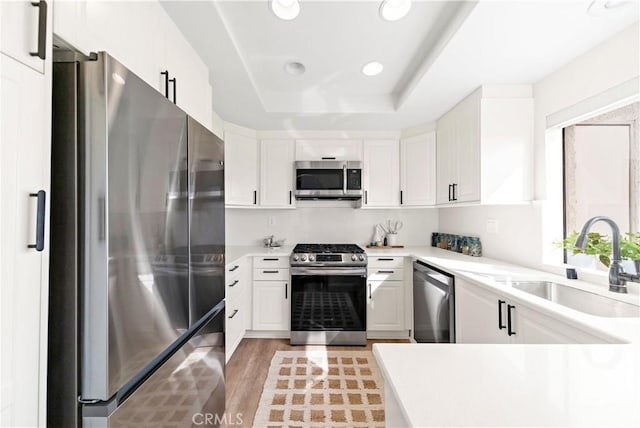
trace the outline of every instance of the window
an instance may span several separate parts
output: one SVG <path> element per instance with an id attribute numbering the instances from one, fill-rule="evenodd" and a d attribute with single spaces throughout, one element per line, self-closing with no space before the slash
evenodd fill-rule
<path id="1" fill-rule="evenodd" d="M 564 212 L 564 237 L 570 236 L 573 231 L 580 231 L 585 222 L 593 216 L 602 215 L 610 217 L 619 225 L 621 232 L 638 232 L 640 228 L 640 168 L 639 119 L 640 103 L 635 103 L 624 107 L 573 125 L 563 129 Z M 597 223 L 591 231 L 611 236 L 611 230 L 606 224 Z M 571 254 L 565 254 L 565 262 L 573 264 L 583 264 Z M 605 269 L 600 264 L 596 264 L 596 268 Z"/>

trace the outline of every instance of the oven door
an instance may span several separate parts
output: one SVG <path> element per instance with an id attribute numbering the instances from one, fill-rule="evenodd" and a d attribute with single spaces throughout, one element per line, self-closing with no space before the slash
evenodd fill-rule
<path id="1" fill-rule="evenodd" d="M 292 286 L 291 291 L 291 344 L 344 344 L 361 345 L 366 344 L 366 268 L 346 268 L 307 267 L 291 269 Z"/>

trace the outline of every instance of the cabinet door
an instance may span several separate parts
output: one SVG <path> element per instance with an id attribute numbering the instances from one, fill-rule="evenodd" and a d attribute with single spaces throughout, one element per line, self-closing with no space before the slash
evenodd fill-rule
<path id="1" fill-rule="evenodd" d="M 258 185 L 257 181 L 258 177 L 257 172 L 258 163 L 257 142 L 255 138 L 229 133 L 225 133 L 225 184 L 226 204 L 231 205 L 248 206 L 257 205 L 257 193 Z"/>
<path id="2" fill-rule="evenodd" d="M 455 130 L 448 115 L 438 122 L 436 136 L 436 204 L 447 204 L 451 203 L 451 186 L 454 179 L 453 175 L 455 158 Z"/>
<path id="3" fill-rule="evenodd" d="M 268 207 L 293 207 L 294 146 L 293 140 L 261 140 L 260 145 L 260 205 Z"/>
<path id="4" fill-rule="evenodd" d="M 288 331 L 290 328 L 290 304 L 289 298 L 290 292 L 289 283 L 284 281 L 254 281 L 253 294 L 253 330 L 283 331 Z"/>
<path id="5" fill-rule="evenodd" d="M 300 161 L 335 160 L 358 161 L 362 159 L 362 140 L 296 140 L 295 146 L 295 160 Z"/>
<path id="6" fill-rule="evenodd" d="M 39 34 L 40 5 L 51 8 L 51 4 L 43 2 L 32 1 L 37 4 L 34 6 L 31 0 L 15 0 L 11 1 L 0 1 L 0 52 L 14 59 L 40 73 L 44 73 L 45 61 L 38 56 L 30 53 L 37 53 L 40 36 L 45 37 L 45 52 L 51 41 L 50 35 L 51 27 L 51 10 L 47 10 L 47 14 L 43 17 L 46 23 L 46 27 L 41 29 L 43 34 Z M 51 55 L 49 50 L 45 55 Z"/>
<path id="7" fill-rule="evenodd" d="M 3 54 L 0 54 L 0 285 L 0 335 L 2 339 L 0 350 L 0 426 L 44 426 L 46 389 L 48 276 L 48 251 L 49 203 L 51 120 L 50 62 L 45 69 L 47 74 L 43 75 Z M 36 199 L 29 195 L 40 190 L 46 191 L 44 251 L 40 252 L 27 246 L 36 242 Z"/>
<path id="8" fill-rule="evenodd" d="M 508 343 L 512 340 L 507 334 L 506 329 L 507 321 L 506 302 L 500 306 L 499 301 L 507 301 L 503 297 L 485 290 L 479 286 L 457 279 L 456 283 L 455 300 L 456 342 L 461 343 Z M 499 329 L 499 309 L 502 309 L 502 323 L 503 329 Z"/>
<path id="9" fill-rule="evenodd" d="M 456 140 L 454 158 L 456 163 L 454 183 L 454 199 L 458 202 L 480 201 L 480 160 L 480 103 L 478 97 L 472 96 L 463 101 L 456 109 L 455 114 L 455 136 Z"/>
<path id="10" fill-rule="evenodd" d="M 400 202 L 402 206 L 423 206 L 434 205 L 436 201 L 436 136 L 435 132 L 404 139 L 400 142 L 401 150 L 400 173 L 401 171 L 401 200 Z"/>
<path id="11" fill-rule="evenodd" d="M 375 280 L 368 280 L 367 285 L 368 286 L 367 293 L 368 300 L 367 311 L 367 330 L 374 331 L 399 331 L 404 329 L 404 303 L 403 281 Z"/>
<path id="12" fill-rule="evenodd" d="M 395 207 L 399 206 L 400 199 L 399 188 L 399 148 L 398 141 L 394 140 L 373 140 L 364 142 L 363 151 L 363 169 L 365 198 L 364 196 L 363 206 L 372 207 Z"/>

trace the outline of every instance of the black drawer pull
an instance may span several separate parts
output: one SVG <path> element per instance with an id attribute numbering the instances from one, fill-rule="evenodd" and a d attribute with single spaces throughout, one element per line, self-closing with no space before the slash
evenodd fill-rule
<path id="1" fill-rule="evenodd" d="M 457 195 L 457 183 L 453 183 L 452 186 L 453 191 L 452 193 L 453 195 L 452 199 L 453 201 L 457 201 L 458 200 Z"/>
<path id="2" fill-rule="evenodd" d="M 47 24 L 47 5 L 46 1 L 42 0 L 38 2 L 32 2 L 31 5 L 39 8 L 38 23 L 38 43 L 37 52 L 30 52 L 30 56 L 36 56 L 43 60 L 47 59 L 46 58 L 46 46 Z"/>
<path id="3" fill-rule="evenodd" d="M 241 266 L 238 265 L 236 265 L 230 269 L 229 270 L 230 272 L 234 272 L 235 271 Z"/>
<path id="4" fill-rule="evenodd" d="M 506 328 L 506 325 L 503 325 L 502 312 L 502 308 L 503 306 L 506 302 L 503 300 L 498 300 L 498 325 L 500 330 Z"/>
<path id="5" fill-rule="evenodd" d="M 233 312 L 228 318 L 231 319 L 240 311 L 237 309 L 236 308 Z"/>
<path id="6" fill-rule="evenodd" d="M 285 283 L 285 299 L 288 299 L 288 283 Z"/>
<path id="7" fill-rule="evenodd" d="M 279 271 L 277 270 L 263 270 L 263 273 L 267 273 L 272 274 L 279 273 Z"/>
<path id="8" fill-rule="evenodd" d="M 401 189 L 400 194 L 400 205 L 404 204 L 403 203 L 403 192 Z"/>
<path id="9" fill-rule="evenodd" d="M 293 204 L 292 203 L 292 191 L 289 191 L 289 205 Z"/>
<path id="10" fill-rule="evenodd" d="M 392 261 L 395 259 L 391 258 L 379 258 L 376 260 L 381 261 Z"/>
<path id="11" fill-rule="evenodd" d="M 263 258 L 263 261 L 278 261 L 278 258 Z"/>
<path id="12" fill-rule="evenodd" d="M 396 271 L 390 270 L 378 270 L 377 273 L 382 274 L 392 274 Z"/>
<path id="13" fill-rule="evenodd" d="M 257 190 L 254 190 L 253 193 L 253 204 L 256 205 L 257 203 Z"/>
<path id="14" fill-rule="evenodd" d="M 508 317 L 507 318 L 508 330 L 507 332 L 509 336 L 516 335 L 516 332 L 512 330 L 512 309 L 516 308 L 515 307 L 514 305 L 509 305 L 508 303 L 507 308 L 507 313 Z"/>
<path id="15" fill-rule="evenodd" d="M 335 157 L 323 157 L 320 159 L 325 160 L 334 160 L 337 158 Z"/>
<path id="16" fill-rule="evenodd" d="M 33 248 L 40 252 L 44 250 L 45 217 L 46 201 L 46 192 L 43 190 L 41 190 L 36 193 L 30 193 L 29 197 L 37 197 L 36 229 L 36 244 L 28 244 L 28 248 Z"/>
<path id="17" fill-rule="evenodd" d="M 239 283 L 239 280 L 235 280 L 234 282 L 229 285 L 229 287 L 233 287 Z"/>

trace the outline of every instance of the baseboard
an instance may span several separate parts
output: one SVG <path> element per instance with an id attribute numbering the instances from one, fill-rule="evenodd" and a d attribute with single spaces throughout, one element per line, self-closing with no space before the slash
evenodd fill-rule
<path id="1" fill-rule="evenodd" d="M 405 330 L 401 331 L 367 331 L 367 339 L 411 339 L 409 330 Z"/>
<path id="2" fill-rule="evenodd" d="M 249 338 L 272 339 L 290 339 L 290 331 L 263 331 L 247 330 L 245 333 L 244 338 Z"/>

